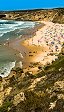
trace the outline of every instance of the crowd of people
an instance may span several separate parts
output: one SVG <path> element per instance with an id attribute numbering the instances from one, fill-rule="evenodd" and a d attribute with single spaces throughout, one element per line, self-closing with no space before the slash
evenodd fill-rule
<path id="1" fill-rule="evenodd" d="M 61 51 L 62 46 L 64 42 L 64 24 L 61 24 L 49 22 L 44 22 L 44 21 L 42 22 L 46 25 L 44 26 L 36 32 L 36 35 L 26 41 L 30 48 L 31 45 L 35 46 L 34 45 L 36 46 L 37 53 L 38 51 L 37 46 L 42 46 L 42 48 L 46 49 L 47 47 L 47 50 L 43 50 L 41 54 L 39 53 L 40 54 L 36 54 L 35 62 L 36 60 L 40 62 L 42 61 L 42 63 L 50 62 L 51 63 L 53 59 L 54 61 L 57 57 L 57 56 Z"/>
<path id="2" fill-rule="evenodd" d="M 64 38 L 64 24 L 60 24 L 56 23 L 57 24 L 50 22 L 50 25 L 49 23 L 45 23 L 47 24 L 43 27 L 45 28 L 42 28 L 38 31 L 36 33 L 37 36 L 33 37 L 32 39 L 32 43 L 36 45 L 38 44 L 39 45 L 45 45 L 49 46 L 50 52 L 55 52 L 53 53 L 58 52 L 58 54 L 61 50 L 62 44 L 63 46 Z"/>

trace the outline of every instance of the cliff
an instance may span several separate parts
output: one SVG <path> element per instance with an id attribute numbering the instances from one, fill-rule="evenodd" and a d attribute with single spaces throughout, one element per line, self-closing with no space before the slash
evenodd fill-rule
<path id="1" fill-rule="evenodd" d="M 41 21 L 42 20 L 55 22 L 56 24 L 56 22 L 60 23 L 64 23 L 64 8 L 58 8 L 54 9 L 39 9 L 29 10 L 25 10 L 11 11 L 0 11 L 0 19 L 14 20 L 18 20 L 27 21 Z"/>

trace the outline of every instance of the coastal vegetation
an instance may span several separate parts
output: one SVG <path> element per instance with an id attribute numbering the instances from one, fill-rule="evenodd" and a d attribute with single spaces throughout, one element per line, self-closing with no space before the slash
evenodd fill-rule
<path id="1" fill-rule="evenodd" d="M 57 60 L 55 61 L 50 65 L 46 65 L 43 69 L 40 73 L 34 75 L 29 73 L 30 72 L 24 73 L 23 70 L 21 68 L 17 68 L 15 69 L 17 70 L 12 70 L 10 75 L 7 77 L 3 79 L 0 82 L 1 89 L 0 90 L 0 97 L 1 101 L 0 108 L 0 112 L 56 112 L 54 111 L 59 112 L 63 112 L 64 110 L 63 106 L 64 104 L 64 56 L 62 52 L 59 55 Z M 12 72 L 16 71 L 14 72 L 16 72 L 16 74 L 12 74 Z"/>
<path id="2" fill-rule="evenodd" d="M 40 20 L 51 21 L 57 23 L 64 23 L 64 8 L 57 8 L 53 9 L 40 9 L 28 10 L 24 10 L 10 11 L 0 11 L 0 19 L 12 20 L 16 20 L 27 21 L 42 21 Z"/>
<path id="3" fill-rule="evenodd" d="M 22 41 L 20 40 L 22 39 L 17 39 L 17 40 L 10 43 L 9 44 L 8 46 L 9 48 L 11 44 L 11 48 L 15 49 L 16 45 L 18 45 L 19 52 L 18 53 L 20 56 L 22 60 L 22 63 L 21 62 L 17 63 L 15 67 L 14 66 L 10 73 L 7 77 L 1 77 L 0 75 L 0 112 L 64 112 L 64 41 L 63 43 L 64 37 L 64 25 L 63 27 L 64 21 L 64 8 L 57 8 L 55 9 L 38 9 L 34 10 L 18 11 L 4 11 L 0 12 L 0 19 L 12 20 L 33 21 L 38 21 L 42 22 L 40 24 L 44 21 L 43 25 L 44 24 L 40 30 L 36 29 L 37 32 L 34 33 L 33 38 L 26 39 Z M 31 31 L 29 29 L 30 33 L 31 35 Z M 20 65 L 23 64 L 23 67 Z M 23 55 L 21 54 L 22 52 L 23 54 Z"/>

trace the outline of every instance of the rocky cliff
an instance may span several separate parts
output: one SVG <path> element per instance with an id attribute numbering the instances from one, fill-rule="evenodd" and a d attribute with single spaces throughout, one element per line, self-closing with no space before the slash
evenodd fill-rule
<path id="1" fill-rule="evenodd" d="M 64 23 L 64 8 L 59 8 L 55 9 L 42 9 L 30 10 L 26 10 L 12 11 L 0 11 L 0 19 L 14 20 L 19 20 L 26 21 L 30 20 L 28 21 L 38 21 L 42 20 L 56 22 L 60 23 Z"/>

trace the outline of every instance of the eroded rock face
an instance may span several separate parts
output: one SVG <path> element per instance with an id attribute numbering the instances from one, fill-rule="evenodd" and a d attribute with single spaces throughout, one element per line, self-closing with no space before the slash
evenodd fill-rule
<path id="1" fill-rule="evenodd" d="M 64 8 L 60 8 L 58 9 L 47 9 L 49 10 L 43 9 L 45 10 L 42 9 L 38 10 L 40 9 L 34 10 L 28 10 L 22 11 L 24 10 L 16 11 L 2 12 L 0 12 L 0 19 L 4 19 L 13 20 L 17 20 L 28 21 L 26 20 L 33 21 L 38 21 L 42 20 L 47 21 L 52 21 L 56 23 L 64 23 Z"/>
<path id="2" fill-rule="evenodd" d="M 0 14 L 0 18 L 3 18 L 7 16 L 4 14 Z"/>
<path id="3" fill-rule="evenodd" d="M 24 101 L 26 99 L 24 93 L 25 92 L 20 92 L 20 93 L 14 96 L 13 104 L 16 106 L 22 101 Z"/>
<path id="4" fill-rule="evenodd" d="M 59 89 L 64 90 L 64 81 L 58 81 L 54 83 L 54 85 L 55 89 Z"/>
<path id="5" fill-rule="evenodd" d="M 4 90 L 3 87 L 3 85 L 1 85 L 1 86 L 0 90 L 1 88 L 0 95 L 0 108 L 3 104 L 5 99 L 10 93 L 12 89 L 12 87 L 9 87 Z"/>

